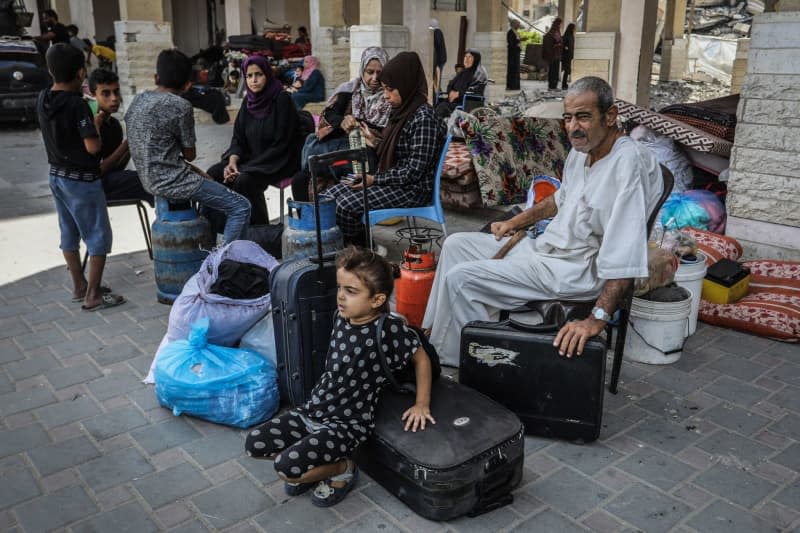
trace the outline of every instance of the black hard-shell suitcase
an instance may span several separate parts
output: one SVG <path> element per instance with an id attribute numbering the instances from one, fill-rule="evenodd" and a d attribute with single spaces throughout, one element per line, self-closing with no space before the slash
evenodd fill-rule
<path id="1" fill-rule="evenodd" d="M 317 257 L 285 261 L 271 271 L 270 286 L 277 358 L 279 391 L 282 401 L 297 407 L 305 402 L 317 380 L 323 371 L 336 309 L 336 271 L 334 253 L 323 256 L 322 249 L 321 228 L 317 222 Z M 315 190 L 318 172 L 327 170 L 331 163 L 342 160 L 366 161 L 367 156 L 364 149 L 333 152 L 309 158 L 309 166 Z M 319 203 L 315 194 L 315 220 L 319 221 Z"/>
<path id="2" fill-rule="evenodd" d="M 387 389 L 382 394 L 376 413 L 376 427 L 371 437 L 357 448 L 354 457 L 359 466 L 378 483 L 423 517 L 433 520 L 448 520 L 463 515 L 475 516 L 513 502 L 512 491 L 521 481 L 524 458 L 524 440 L 522 423 L 512 412 L 473 389 L 443 378 L 434 382 L 432 387 L 431 412 L 437 424 L 427 424 L 425 431 L 405 432 L 401 414 L 414 404 L 414 396 Z"/>
<path id="3" fill-rule="evenodd" d="M 459 381 L 478 390 L 515 412 L 525 425 L 526 433 L 537 435 L 589 442 L 597 439 L 601 428 L 606 357 L 606 344 L 599 336 L 587 341 L 582 355 L 569 358 L 560 355 L 552 343 L 560 326 L 550 325 L 529 326 L 510 319 L 499 322 L 470 322 L 462 330 L 461 339 Z"/>

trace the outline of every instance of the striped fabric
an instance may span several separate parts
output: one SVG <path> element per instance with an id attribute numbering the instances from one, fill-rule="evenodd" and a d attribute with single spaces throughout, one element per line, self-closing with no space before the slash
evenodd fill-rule
<path id="1" fill-rule="evenodd" d="M 663 115 L 622 100 L 616 100 L 616 104 L 619 110 L 620 117 L 626 120 L 631 120 L 669 137 L 686 147 L 701 152 L 707 152 L 722 156 L 729 157 L 733 143 L 724 139 L 711 135 L 701 130 Z"/>

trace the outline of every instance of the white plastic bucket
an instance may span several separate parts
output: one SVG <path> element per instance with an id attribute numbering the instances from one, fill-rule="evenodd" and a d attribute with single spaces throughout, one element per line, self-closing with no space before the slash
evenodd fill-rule
<path id="1" fill-rule="evenodd" d="M 650 364 L 670 364 L 681 358 L 684 341 L 687 336 L 692 299 L 688 290 L 682 289 L 686 298 L 676 302 L 660 302 L 645 300 L 634 297 L 632 302 L 625 344 L 624 355 L 627 360 Z"/>
<path id="2" fill-rule="evenodd" d="M 698 313 L 701 297 L 703 282 L 707 270 L 706 257 L 703 253 L 698 251 L 696 254 L 697 261 L 693 263 L 686 263 L 682 260 L 676 272 L 674 280 L 676 284 L 690 291 L 691 295 L 691 309 L 689 317 L 689 324 L 688 335 L 694 334 L 696 330 Z"/>

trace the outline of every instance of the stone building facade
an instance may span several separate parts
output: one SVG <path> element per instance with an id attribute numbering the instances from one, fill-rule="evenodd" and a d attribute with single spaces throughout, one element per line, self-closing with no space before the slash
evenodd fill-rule
<path id="1" fill-rule="evenodd" d="M 728 186 L 728 234 L 744 242 L 748 256 L 777 257 L 800 259 L 800 5 L 797 10 L 761 14 L 754 19 L 749 47 L 746 73 L 741 90 L 735 141 L 731 156 L 730 178 Z"/>

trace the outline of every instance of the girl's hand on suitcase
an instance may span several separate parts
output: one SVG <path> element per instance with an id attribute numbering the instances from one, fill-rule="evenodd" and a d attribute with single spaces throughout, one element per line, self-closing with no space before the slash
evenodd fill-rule
<path id="1" fill-rule="evenodd" d="M 606 322 L 590 317 L 580 321 L 567 322 L 559 331 L 552 344 L 557 347 L 561 356 L 566 355 L 569 359 L 574 354 L 581 355 L 585 346 L 586 341 L 599 334 L 605 328 Z"/>
<path id="2" fill-rule="evenodd" d="M 404 412 L 401 418 L 405 423 L 404 431 L 413 430 L 411 431 L 416 433 L 417 429 L 424 430 L 426 426 L 426 420 L 433 424 L 437 423 L 431 415 L 429 406 L 425 405 L 418 405 L 416 404 Z"/>

